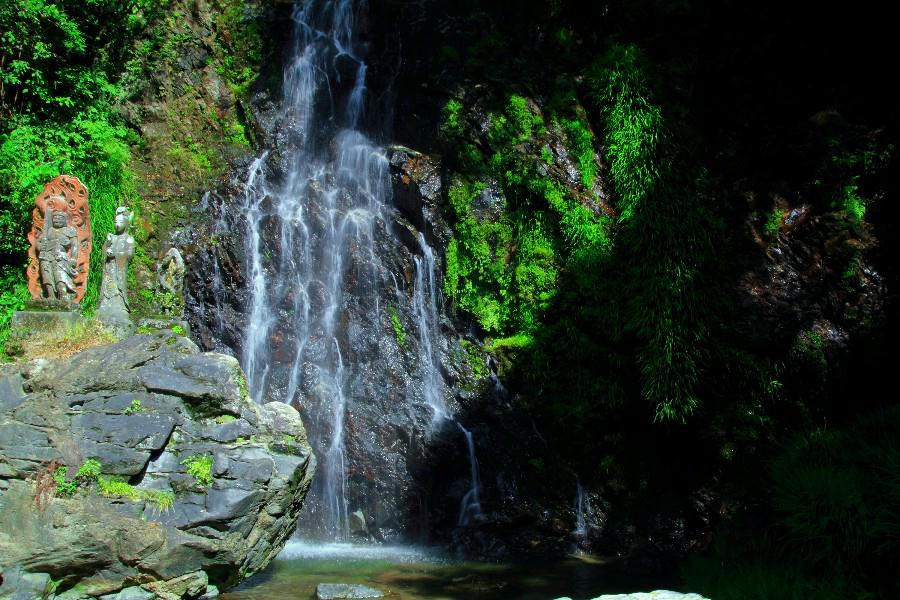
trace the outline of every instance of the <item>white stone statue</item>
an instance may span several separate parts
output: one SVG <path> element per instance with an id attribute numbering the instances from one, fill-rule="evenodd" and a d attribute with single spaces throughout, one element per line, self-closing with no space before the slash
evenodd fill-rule
<path id="1" fill-rule="evenodd" d="M 128 314 L 130 310 L 127 297 L 127 280 L 128 264 L 134 253 L 135 242 L 133 237 L 129 235 L 129 227 L 134 212 L 125 207 L 118 207 L 115 216 L 115 233 L 107 234 L 104 250 L 104 268 L 101 297 L 98 315 L 102 320 L 125 324 L 129 322 Z"/>

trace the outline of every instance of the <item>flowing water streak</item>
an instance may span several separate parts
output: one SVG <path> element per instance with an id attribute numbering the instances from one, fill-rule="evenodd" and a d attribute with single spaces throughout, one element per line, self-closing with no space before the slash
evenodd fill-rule
<path id="1" fill-rule="evenodd" d="M 464 428 L 458 421 L 457 425 L 464 435 L 466 440 L 468 451 L 470 467 L 471 487 L 461 501 L 460 512 L 458 520 L 458 526 L 464 527 L 469 525 L 473 517 L 482 515 L 480 496 L 480 490 L 481 486 L 477 460 L 475 453 L 474 439 L 472 433 Z"/>
<path id="2" fill-rule="evenodd" d="M 439 322 L 438 303 L 439 291 L 436 286 L 435 261 L 433 251 L 426 241 L 423 234 L 419 233 L 418 240 L 422 256 L 414 258 L 415 266 L 415 278 L 413 292 L 413 306 L 421 349 L 420 366 L 425 401 L 432 411 L 432 427 L 447 416 L 446 406 L 443 399 L 440 373 L 438 367 L 438 359 L 436 353 L 436 340 L 439 334 Z"/>
<path id="3" fill-rule="evenodd" d="M 587 527 L 585 518 L 585 514 L 589 507 L 588 500 L 579 479 L 576 479 L 576 497 L 574 507 L 576 519 L 576 526 L 572 534 L 579 538 L 585 538 L 587 535 Z"/>
<path id="4" fill-rule="evenodd" d="M 243 350 L 243 366 L 248 378 L 248 387 L 251 398 L 260 402 L 268 369 L 268 364 L 260 360 L 264 355 L 263 346 L 267 341 L 271 319 L 267 299 L 267 279 L 262 262 L 262 244 L 260 232 L 260 221 L 263 215 L 261 204 L 267 195 L 264 178 L 260 175 L 269 153 L 265 152 L 250 165 L 244 191 L 244 201 L 243 210 L 249 238 L 247 244 L 249 248 L 249 271 L 250 287 L 253 300 Z"/>
<path id="5" fill-rule="evenodd" d="M 285 143 L 280 156 L 261 155 L 249 169 L 242 208 L 245 220 L 250 307 L 243 345 L 242 360 L 252 398 L 258 402 L 276 400 L 301 403 L 320 469 L 307 505 L 310 535 L 332 539 L 348 538 L 347 467 L 344 418 L 347 407 L 346 385 L 354 367 L 341 351 L 352 316 L 345 308 L 349 302 L 375 297 L 386 275 L 374 249 L 376 224 L 383 222 L 382 209 L 390 199 L 388 158 L 357 129 L 364 113 L 367 66 L 356 54 L 355 17 L 363 2 L 350 0 L 307 0 L 294 8 L 294 50 L 284 72 L 281 117 Z"/>

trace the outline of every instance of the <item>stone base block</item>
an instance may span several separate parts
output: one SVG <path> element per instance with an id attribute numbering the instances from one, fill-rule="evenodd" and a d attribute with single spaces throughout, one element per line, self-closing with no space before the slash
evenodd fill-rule
<path id="1" fill-rule="evenodd" d="M 134 333 L 134 326 L 127 312 L 122 310 L 108 309 L 102 307 L 96 312 L 96 317 L 103 325 L 108 330 L 113 331 L 118 338 L 122 338 Z"/>
<path id="2" fill-rule="evenodd" d="M 27 310 L 23 311 L 16 311 L 13 315 L 11 323 L 11 332 L 13 336 L 20 338 L 26 338 L 38 331 L 44 331 L 73 326 L 81 322 L 82 316 L 79 310 L 52 311 L 48 310 Z"/>

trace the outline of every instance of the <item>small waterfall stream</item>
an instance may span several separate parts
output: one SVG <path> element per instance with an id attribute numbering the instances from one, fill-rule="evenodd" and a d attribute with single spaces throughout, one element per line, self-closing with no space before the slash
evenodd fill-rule
<path id="1" fill-rule="evenodd" d="M 457 422 L 457 425 L 464 435 L 466 440 L 470 469 L 471 485 L 470 490 L 466 493 L 461 502 L 458 522 L 458 526 L 465 527 L 469 525 L 473 518 L 482 514 L 482 510 L 480 498 L 480 492 L 481 484 L 473 437 L 472 433 Z"/>
<path id="2" fill-rule="evenodd" d="M 432 428 L 447 416 L 442 390 L 436 352 L 437 338 L 440 334 L 438 304 L 440 292 L 437 288 L 437 281 L 434 255 L 423 234 L 419 232 L 418 241 L 422 256 L 415 258 L 415 279 L 413 291 L 413 306 L 421 349 L 420 366 L 425 400 L 432 412 Z"/>
<path id="3" fill-rule="evenodd" d="M 590 509 L 589 504 L 589 500 L 586 495 L 580 479 L 576 479 L 576 495 L 574 504 L 575 520 L 575 528 L 572 533 L 576 537 L 583 540 L 587 535 L 588 531 L 585 516 L 586 512 Z"/>

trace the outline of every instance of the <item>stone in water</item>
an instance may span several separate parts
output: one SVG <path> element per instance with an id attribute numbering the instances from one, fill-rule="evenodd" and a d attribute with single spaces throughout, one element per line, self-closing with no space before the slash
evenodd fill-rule
<path id="1" fill-rule="evenodd" d="M 385 594 L 376 589 L 364 585 L 354 584 L 326 583 L 322 583 L 317 586 L 316 595 L 318 600 L 368 599 L 375 598 L 383 598 Z"/>

